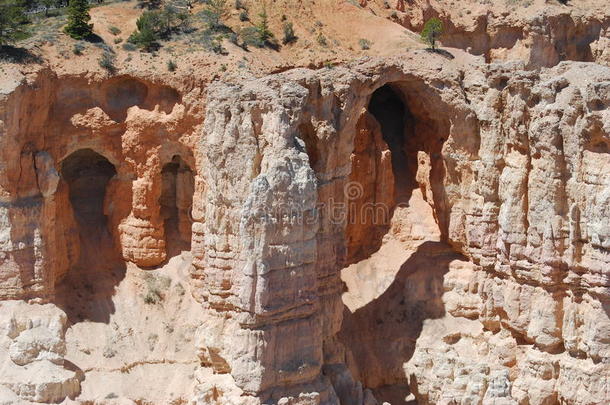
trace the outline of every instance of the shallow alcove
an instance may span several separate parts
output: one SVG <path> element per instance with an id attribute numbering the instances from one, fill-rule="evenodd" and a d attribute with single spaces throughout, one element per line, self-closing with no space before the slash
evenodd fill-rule
<path id="1" fill-rule="evenodd" d="M 162 188 L 159 200 L 161 211 L 161 216 L 164 222 L 164 229 L 167 253 L 169 258 L 178 255 L 182 251 L 189 251 L 191 247 L 191 232 L 192 220 L 191 213 L 194 190 L 194 175 L 191 169 L 180 156 L 175 155 L 170 162 L 164 165 L 161 172 L 162 180 Z"/>
<path id="2" fill-rule="evenodd" d="M 73 217 L 79 232 L 79 256 L 77 262 L 58 283 L 56 287 L 57 304 L 63 307 L 72 323 L 86 319 L 101 322 L 107 322 L 113 310 L 110 298 L 114 287 L 124 276 L 125 266 L 119 255 L 108 227 L 108 219 L 104 211 L 107 186 L 110 179 L 116 175 L 116 167 L 103 156 L 90 149 L 81 149 L 66 157 L 61 164 L 61 178 L 67 184 L 70 206 L 72 214 L 61 219 Z"/>

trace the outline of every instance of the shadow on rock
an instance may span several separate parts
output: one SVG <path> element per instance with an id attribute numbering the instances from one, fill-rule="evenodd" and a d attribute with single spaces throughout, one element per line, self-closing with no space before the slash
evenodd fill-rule
<path id="1" fill-rule="evenodd" d="M 338 337 L 347 349 L 346 360 L 355 380 L 361 381 L 364 387 L 372 389 L 378 401 L 389 401 L 393 404 L 404 404 L 404 399 L 409 393 L 408 385 L 403 369 L 403 364 L 413 356 L 416 341 L 421 333 L 425 319 L 441 318 L 446 314 L 442 300 L 443 290 L 443 277 L 448 272 L 450 262 L 464 258 L 452 250 L 449 245 L 439 242 L 424 242 L 402 265 L 390 287 L 379 297 L 352 313 L 345 307 L 343 325 Z"/>

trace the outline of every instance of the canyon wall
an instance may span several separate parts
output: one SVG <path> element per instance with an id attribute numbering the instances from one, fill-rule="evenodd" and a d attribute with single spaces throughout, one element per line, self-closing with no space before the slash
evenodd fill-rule
<path id="1" fill-rule="evenodd" d="M 510 60 L 523 60 L 528 68 L 551 67 L 562 61 L 586 61 L 610 66 L 610 18 L 607 14 L 607 5 L 585 0 L 571 1 L 569 7 L 559 2 L 521 0 L 504 2 L 482 1 L 459 2 L 459 6 L 453 2 L 413 0 L 407 3 L 403 0 L 399 0 L 392 5 L 390 19 L 402 25 L 413 32 L 421 32 L 426 21 L 433 17 L 440 18 L 444 27 L 444 34 L 441 40 L 444 46 L 464 49 L 473 54 L 484 56 L 487 63 Z"/>
<path id="2" fill-rule="evenodd" d="M 608 398 L 610 343 L 610 68 L 590 63 L 563 62 L 548 70 L 526 70 L 523 63 L 486 64 L 452 63 L 442 55 L 421 50 L 393 58 L 364 59 L 341 68 L 297 69 L 239 83 L 212 83 L 205 94 L 200 88 L 175 87 L 127 76 L 98 81 L 54 76 L 48 70 L 4 93 L 0 109 L 0 207 L 2 211 L 0 299 L 29 301 L 52 321 L 22 322 L 28 313 L 3 316 L 3 349 L 23 343 L 26 352 L 35 346 L 40 354 L 20 363 L 16 354 L 0 374 L 0 385 L 24 400 L 46 402 L 80 394 L 61 342 L 65 333 L 64 298 L 75 268 L 90 272 L 94 261 L 130 262 L 139 272 L 162 264 L 172 256 L 169 240 L 190 241 L 189 289 L 203 318 L 195 334 L 197 368 L 192 399 L 201 404 L 374 404 L 398 386 L 421 403 L 548 403 L 597 404 Z M 388 289 L 351 315 L 342 302 L 342 270 L 371 258 L 386 247 L 392 234 L 413 251 Z M 42 372 L 35 388 L 16 387 L 9 374 L 48 362 L 63 369 L 61 389 L 51 389 Z M 45 346 L 27 340 L 24 331 L 34 329 L 55 339 Z M 398 113 L 383 115 L 390 102 Z M 32 391 L 52 394 L 33 396 Z"/>
<path id="3" fill-rule="evenodd" d="M 423 326 L 412 358 L 404 369 L 420 402 L 503 400 L 507 402 L 534 403 L 601 403 L 608 394 L 608 174 L 609 69 L 589 64 L 565 63 L 543 73 L 523 70 L 519 63 L 460 70 L 444 66 L 442 58 L 419 55 L 396 61 L 375 62 L 313 73 L 299 70 L 236 87 L 219 86 L 211 88 L 203 144 L 209 164 L 204 164 L 206 182 L 222 187 L 207 195 L 200 274 L 204 275 L 203 293 L 213 309 L 205 332 L 210 361 L 221 373 L 230 371 L 239 387 L 271 397 L 302 391 L 306 382 L 318 393 L 321 386 L 334 385 L 335 394 L 344 391 L 348 372 L 342 368 L 351 349 L 335 340 L 341 325 L 339 270 L 350 264 L 349 212 L 339 219 L 327 207 L 345 208 L 349 181 L 354 179 L 355 138 L 373 90 L 389 83 L 400 94 L 415 120 L 415 147 L 426 156 L 419 164 L 417 181 L 433 211 L 442 239 L 469 264 L 451 268 L 442 281 L 444 318 Z M 375 187 L 393 179 L 382 175 L 373 183 L 361 179 L 364 196 L 388 204 Z M 383 145 L 369 161 L 383 173 Z M 579 381 L 578 392 L 565 381 Z M 315 138 L 302 128 L 315 128 Z M 408 319 L 396 327 L 410 328 Z M 322 404 L 333 399 L 320 394 Z M 376 239 L 369 229 L 368 240 Z"/>

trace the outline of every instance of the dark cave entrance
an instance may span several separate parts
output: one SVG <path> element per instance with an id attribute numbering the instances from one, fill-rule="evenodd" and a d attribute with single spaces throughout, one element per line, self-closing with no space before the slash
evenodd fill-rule
<path id="1" fill-rule="evenodd" d="M 374 91 L 358 120 L 351 159 L 351 171 L 348 184 L 356 183 L 359 187 L 358 199 L 346 197 L 349 209 L 346 230 L 347 256 L 340 276 L 347 288 L 342 297 L 344 305 L 343 322 L 337 337 L 346 349 L 345 364 L 354 380 L 371 390 L 377 401 L 403 405 L 410 391 L 403 366 L 412 356 L 425 320 L 440 318 L 446 313 L 442 300 L 444 275 L 452 261 L 461 258 L 443 239 L 437 211 L 444 209 L 434 198 L 444 195 L 442 145 L 448 136 L 450 125 L 439 106 L 443 105 L 436 91 L 422 81 L 406 80 L 382 85 Z M 342 381 L 336 379 L 335 388 L 342 401 L 348 402 L 353 399 L 349 390 L 343 391 Z"/>
<path id="2" fill-rule="evenodd" d="M 164 227 L 166 246 L 168 257 L 172 257 L 178 255 L 182 251 L 189 251 L 191 248 L 191 234 L 192 218 L 191 213 L 194 190 L 194 175 L 191 169 L 180 156 L 175 155 L 170 163 L 164 165 L 161 172 L 162 182 L 162 189 L 159 201 L 161 209 L 161 216 L 164 222 Z"/>
<path id="3" fill-rule="evenodd" d="M 416 180 L 417 166 L 417 146 L 414 142 L 416 121 L 402 96 L 402 92 L 391 85 L 386 84 L 373 92 L 365 112 L 360 116 L 354 141 L 354 147 L 351 158 L 352 169 L 348 183 L 351 188 L 356 188 L 352 195 L 348 195 L 353 191 L 345 189 L 348 206 L 347 242 L 348 248 L 347 263 L 355 263 L 367 258 L 380 249 L 384 237 L 390 229 L 391 221 L 397 206 L 408 204 L 413 191 L 417 186 Z"/>
<path id="4" fill-rule="evenodd" d="M 368 110 L 375 118 L 380 126 L 383 139 L 388 146 L 391 153 L 392 161 L 392 170 L 394 177 L 395 195 L 398 200 L 408 200 L 407 192 L 414 187 L 414 173 L 410 173 L 406 149 L 407 147 L 406 140 L 413 131 L 414 119 L 410 111 L 403 101 L 400 95 L 393 89 L 391 85 L 386 84 L 375 91 L 372 95 L 368 106 Z"/>
<path id="5" fill-rule="evenodd" d="M 104 203 L 108 181 L 117 174 L 114 165 L 103 156 L 90 149 L 82 149 L 73 153 L 62 162 L 61 173 L 69 188 L 69 198 L 75 217 L 80 229 L 81 241 L 88 245 L 92 244 L 97 245 L 110 236 L 107 226 L 107 218 L 104 212 Z"/>
<path id="6" fill-rule="evenodd" d="M 72 323 L 88 320 L 99 322 L 108 322 L 110 315 L 114 310 L 111 298 L 115 287 L 125 276 L 125 264 L 119 254 L 108 226 L 108 218 L 105 212 L 105 201 L 109 182 L 117 173 L 115 166 L 105 157 L 91 149 L 80 149 L 64 159 L 61 164 L 61 177 L 68 187 L 68 197 L 79 234 L 79 254 L 78 259 L 56 286 L 56 303 L 64 309 Z"/>

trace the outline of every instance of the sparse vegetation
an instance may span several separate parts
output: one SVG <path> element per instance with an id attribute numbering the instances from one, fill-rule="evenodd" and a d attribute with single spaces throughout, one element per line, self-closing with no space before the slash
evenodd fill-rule
<path id="1" fill-rule="evenodd" d="M 317 40 L 318 44 L 325 47 L 329 44 L 328 43 L 326 37 L 321 33 L 319 33 L 316 40 Z"/>
<path id="2" fill-rule="evenodd" d="M 25 13 L 25 8 L 22 2 L 4 0 L 0 2 L 0 46 L 12 43 L 26 36 L 27 32 L 24 25 L 27 23 L 27 17 Z"/>
<path id="3" fill-rule="evenodd" d="M 165 296 L 164 292 L 168 290 L 171 284 L 171 279 L 165 276 L 157 276 L 151 273 L 147 273 L 144 278 L 146 285 L 146 291 L 143 297 L 145 303 L 151 305 L 157 304 L 163 300 Z"/>
<path id="4" fill-rule="evenodd" d="M 68 22 L 64 30 L 64 32 L 74 39 L 85 39 L 91 37 L 92 35 L 93 24 L 88 24 L 91 19 L 89 12 L 89 4 L 87 0 L 70 0 L 68 8 Z"/>
<path id="5" fill-rule="evenodd" d="M 283 28 L 284 36 L 282 41 L 284 45 L 289 44 L 295 42 L 298 38 L 295 34 L 294 28 L 292 23 L 291 22 L 288 22 L 284 23 Z"/>
<path id="6" fill-rule="evenodd" d="M 159 339 L 159 337 L 157 334 L 153 333 L 148 336 L 147 341 L 149 348 L 150 351 L 153 351 Z"/>
<path id="7" fill-rule="evenodd" d="M 168 71 L 173 72 L 177 69 L 177 65 L 174 61 L 170 59 L 167 63 L 167 67 Z"/>
<path id="8" fill-rule="evenodd" d="M 229 9 L 228 8 L 227 0 L 207 0 L 207 6 L 203 13 L 205 19 L 210 29 L 215 31 L 221 29 L 225 27 L 224 20 L 228 14 Z"/>
<path id="9" fill-rule="evenodd" d="M 159 47 L 158 41 L 166 39 L 173 33 L 185 28 L 188 24 L 188 14 L 184 12 L 180 12 L 173 7 L 169 6 L 161 10 L 146 11 L 140 16 L 136 22 L 137 30 L 129 36 L 129 41 L 144 50 L 151 51 Z"/>
<path id="10" fill-rule="evenodd" d="M 73 49 L 73 53 L 76 55 L 82 55 L 83 51 L 85 50 L 85 46 L 83 43 L 79 42 L 78 42 L 74 44 Z"/>
<path id="11" fill-rule="evenodd" d="M 247 10 L 242 10 L 239 15 L 239 17 L 240 21 L 245 22 L 245 21 L 249 21 L 249 15 Z"/>
<path id="12" fill-rule="evenodd" d="M 141 8 L 146 8 L 149 10 L 155 9 L 159 8 L 161 4 L 161 0 L 138 0 L 138 6 Z"/>
<path id="13" fill-rule="evenodd" d="M 370 40 L 362 38 L 359 40 L 359 44 L 362 50 L 369 50 L 372 44 Z"/>
<path id="14" fill-rule="evenodd" d="M 100 66 L 106 70 L 111 73 L 114 73 L 115 69 L 115 55 L 109 52 L 105 51 L 100 58 L 98 62 Z"/>
<path id="15" fill-rule="evenodd" d="M 110 26 L 108 29 L 108 30 L 112 35 L 116 36 L 122 33 L 122 32 L 118 27 L 114 26 Z"/>
<path id="16" fill-rule="evenodd" d="M 433 50 L 437 49 L 436 48 L 436 42 L 442 34 L 443 30 L 442 22 L 438 18 L 434 17 L 426 22 L 422 31 L 420 35 L 422 40 L 426 43 L 430 45 Z"/>

